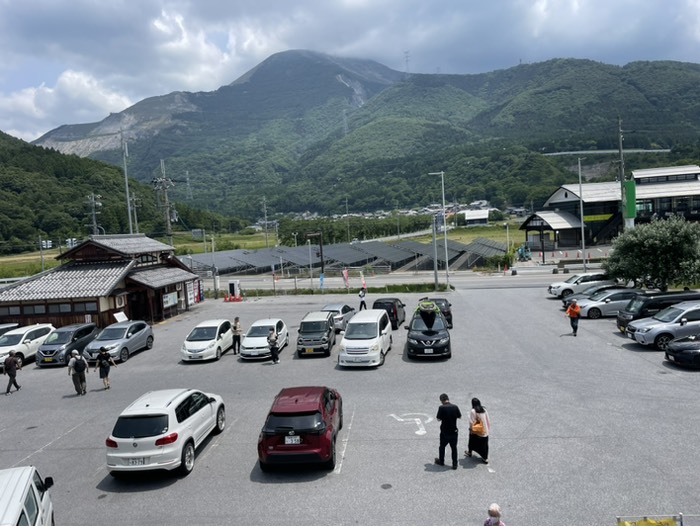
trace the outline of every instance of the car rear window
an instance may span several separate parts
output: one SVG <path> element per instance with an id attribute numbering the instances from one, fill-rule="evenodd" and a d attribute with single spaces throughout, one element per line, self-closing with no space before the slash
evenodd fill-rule
<path id="1" fill-rule="evenodd" d="M 168 431 L 168 416 L 163 414 L 153 415 L 119 417 L 113 430 L 112 435 L 117 438 L 141 438 L 162 435 Z"/>
<path id="2" fill-rule="evenodd" d="M 293 414 L 270 414 L 265 424 L 263 431 L 268 433 L 283 432 L 292 430 L 297 431 L 316 431 L 320 429 L 324 426 L 322 415 L 318 412 L 313 413 Z"/>

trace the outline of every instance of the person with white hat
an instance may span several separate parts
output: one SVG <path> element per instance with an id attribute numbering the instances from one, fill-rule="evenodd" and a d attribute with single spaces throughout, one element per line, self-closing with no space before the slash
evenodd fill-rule
<path id="1" fill-rule="evenodd" d="M 81 354 L 76 349 L 71 352 L 72 357 L 68 364 L 68 374 L 71 376 L 77 395 L 86 395 L 86 374 L 88 371 L 88 366 L 87 362 Z"/>
<path id="2" fill-rule="evenodd" d="M 488 509 L 488 517 L 483 526 L 506 526 L 501 520 L 501 511 L 500 506 L 496 503 L 492 503 Z"/>

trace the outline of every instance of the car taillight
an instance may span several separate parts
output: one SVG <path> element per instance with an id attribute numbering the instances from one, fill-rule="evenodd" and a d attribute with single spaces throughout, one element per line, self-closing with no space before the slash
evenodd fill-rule
<path id="1" fill-rule="evenodd" d="M 110 438 L 107 438 L 105 442 L 107 447 L 112 448 L 118 448 L 118 445 L 116 441 Z"/>
<path id="2" fill-rule="evenodd" d="M 171 444 L 177 441 L 178 437 L 178 433 L 172 433 L 168 435 L 157 440 L 156 439 L 155 445 L 157 446 L 161 446 Z"/>

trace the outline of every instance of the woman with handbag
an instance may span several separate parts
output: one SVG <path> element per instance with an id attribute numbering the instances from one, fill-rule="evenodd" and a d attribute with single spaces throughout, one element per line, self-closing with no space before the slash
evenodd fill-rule
<path id="1" fill-rule="evenodd" d="M 485 464 L 489 464 L 488 456 L 489 452 L 488 443 L 488 439 L 490 431 L 490 420 L 487 412 L 478 398 L 472 398 L 472 408 L 469 414 L 469 420 L 470 424 L 469 431 L 469 435 L 468 450 L 464 451 L 467 457 L 471 457 L 473 451 L 481 456 Z"/>

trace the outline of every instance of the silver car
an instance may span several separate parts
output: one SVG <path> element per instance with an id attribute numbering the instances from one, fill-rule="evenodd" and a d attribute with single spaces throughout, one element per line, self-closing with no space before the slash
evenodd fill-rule
<path id="1" fill-rule="evenodd" d="M 610 316 L 616 316 L 619 310 L 623 309 L 636 294 L 644 292 L 640 289 L 611 289 L 598 292 L 588 297 L 577 301 L 581 309 L 581 316 L 593 319 Z"/>
<path id="2" fill-rule="evenodd" d="M 652 317 L 635 320 L 627 325 L 626 332 L 628 337 L 643 345 L 652 345 L 663 352 L 671 340 L 700 333 L 700 302 L 694 301 L 687 301 L 665 308 Z"/>
<path id="3" fill-rule="evenodd" d="M 344 331 L 348 322 L 355 314 L 355 309 L 347 304 L 339 303 L 325 305 L 321 310 L 324 311 L 333 313 L 333 315 L 335 330 L 337 332 Z"/>
<path id="4" fill-rule="evenodd" d="M 105 347 L 113 359 L 125 362 L 132 353 L 145 348 L 152 349 L 154 338 L 150 325 L 143 321 L 125 321 L 112 324 L 102 330 L 95 339 L 86 346 L 83 354 L 88 360 L 93 361 L 97 359 L 100 348 Z"/>

